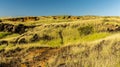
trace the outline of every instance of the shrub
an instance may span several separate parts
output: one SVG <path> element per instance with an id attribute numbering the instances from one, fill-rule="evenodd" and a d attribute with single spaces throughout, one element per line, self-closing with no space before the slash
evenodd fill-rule
<path id="1" fill-rule="evenodd" d="M 29 40 L 32 42 L 39 41 L 40 38 L 38 34 L 34 34 L 34 36 Z"/>
<path id="2" fill-rule="evenodd" d="M 110 20 L 106 18 L 102 20 L 104 21 L 102 22 L 109 22 Z"/>
<path id="3" fill-rule="evenodd" d="M 91 26 L 81 26 L 83 27 L 79 27 L 78 30 L 80 35 L 87 35 L 93 32 L 93 27 Z"/>

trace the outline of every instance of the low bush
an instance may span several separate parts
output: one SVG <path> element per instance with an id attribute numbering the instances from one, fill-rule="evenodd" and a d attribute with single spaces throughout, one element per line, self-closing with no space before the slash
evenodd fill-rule
<path id="1" fill-rule="evenodd" d="M 93 32 L 93 27 L 88 25 L 87 26 L 83 26 L 78 28 L 79 34 L 82 35 L 87 35 Z"/>

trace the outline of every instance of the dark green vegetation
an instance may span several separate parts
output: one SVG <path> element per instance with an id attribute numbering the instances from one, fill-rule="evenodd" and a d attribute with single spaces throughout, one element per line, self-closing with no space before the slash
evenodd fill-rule
<path id="1" fill-rule="evenodd" d="M 120 65 L 120 49 L 120 42 L 119 34 L 120 28 L 120 17 L 113 17 L 107 16 L 109 17 L 91 16 L 43 16 L 39 17 L 28 17 L 8 18 L 2 18 L 0 24 L 0 32 L 1 30 L 0 37 L 0 65 L 3 67 L 30 67 L 39 67 L 37 66 L 46 67 L 96 67 L 119 67 Z"/>

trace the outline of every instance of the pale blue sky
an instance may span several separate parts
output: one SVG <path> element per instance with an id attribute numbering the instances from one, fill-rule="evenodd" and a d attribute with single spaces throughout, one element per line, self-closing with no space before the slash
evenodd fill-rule
<path id="1" fill-rule="evenodd" d="M 80 15 L 78 16 L 85 15 L 97 15 L 102 16 L 100 15 L 105 16 L 120 16 L 120 0 L 0 0 L 0 16 L 36 16 L 51 15 Z"/>

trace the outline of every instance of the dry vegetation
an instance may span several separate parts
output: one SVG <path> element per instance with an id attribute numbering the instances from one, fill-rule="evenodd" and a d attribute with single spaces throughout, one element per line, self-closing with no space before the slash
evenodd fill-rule
<path id="1" fill-rule="evenodd" d="M 28 17 L 8 18 L 1 18 L 0 23 L 0 67 L 120 67 L 120 31 L 120 17 L 112 17 L 108 16 L 104 17 L 98 16 L 41 16 L 39 17 Z"/>

